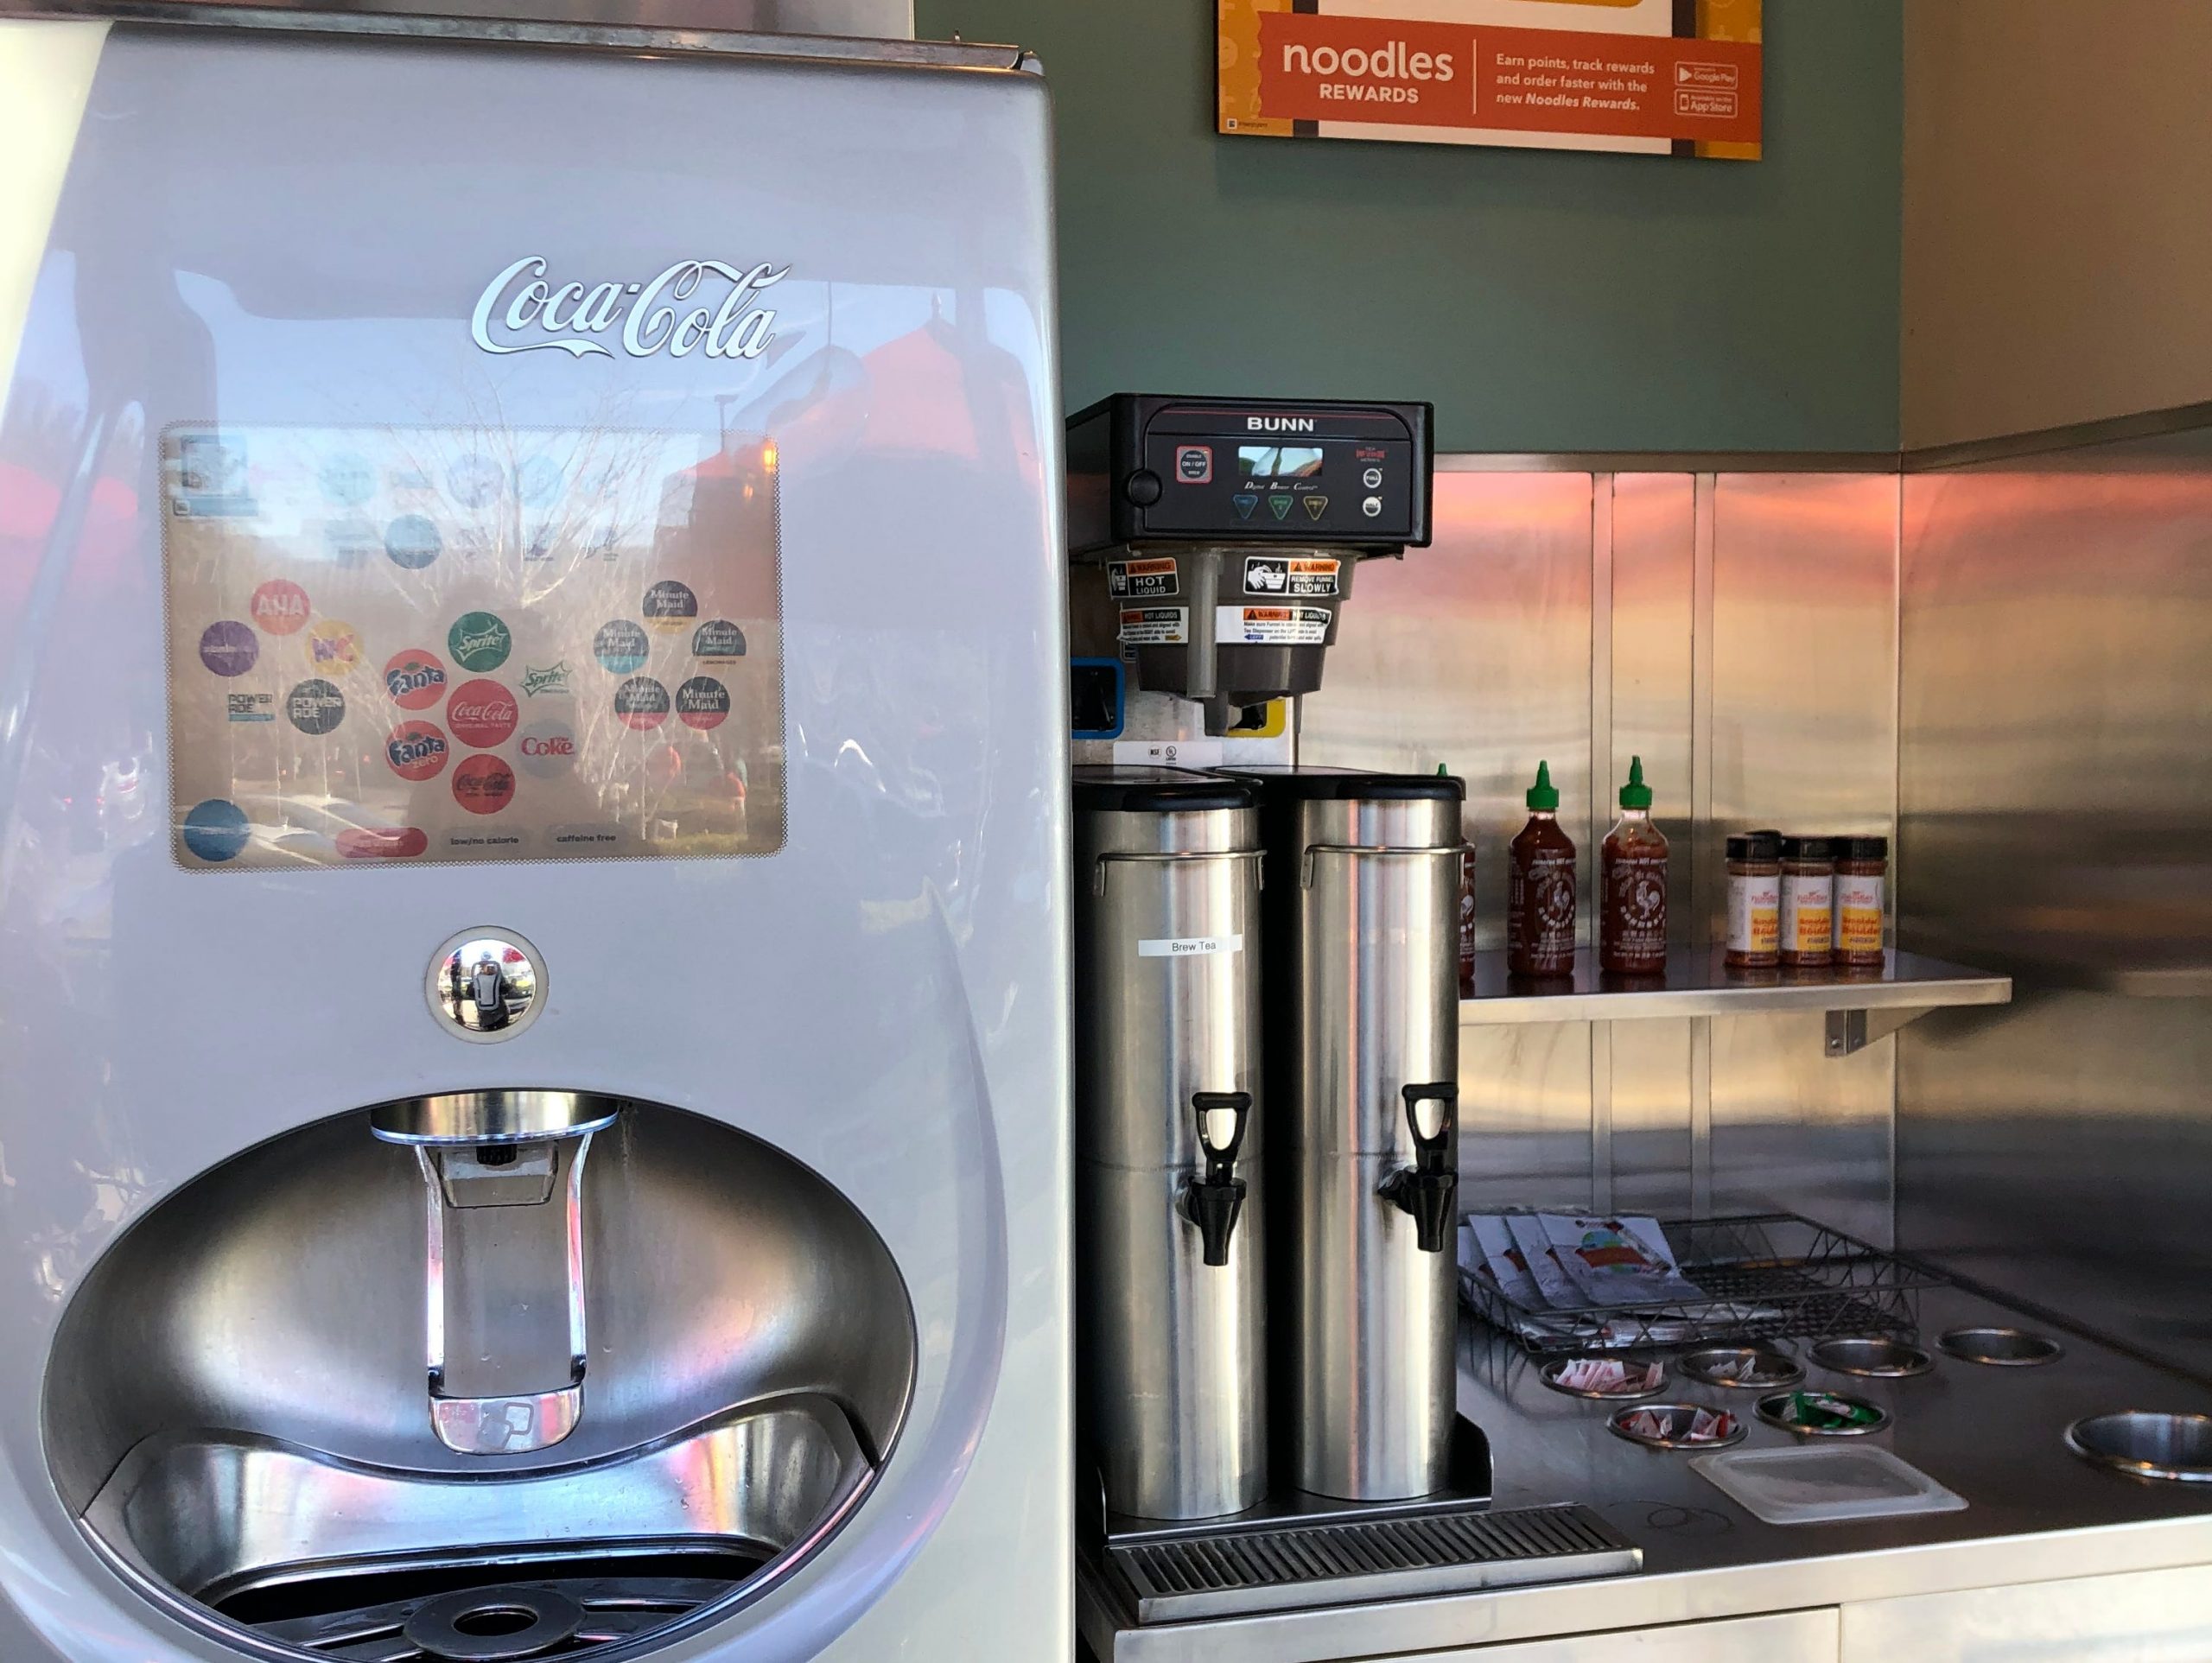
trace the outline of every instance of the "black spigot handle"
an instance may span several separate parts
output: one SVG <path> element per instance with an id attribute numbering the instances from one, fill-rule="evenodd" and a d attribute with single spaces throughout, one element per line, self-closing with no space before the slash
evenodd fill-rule
<path id="1" fill-rule="evenodd" d="M 1226 1266 L 1230 1240 L 1249 1190 L 1245 1181 L 1234 1176 L 1233 1166 L 1244 1138 L 1253 1101 L 1249 1092 L 1194 1092 L 1192 1101 L 1203 1163 L 1199 1175 L 1185 1180 L 1182 1194 L 1185 1214 L 1201 1232 L 1204 1264 L 1214 1267 Z M 1225 1142 L 1217 1145 L 1209 1135 L 1210 1116 L 1226 1110 L 1232 1114 L 1231 1132 Z"/>
<path id="2" fill-rule="evenodd" d="M 1442 1253 L 1455 1221 L 1458 1176 L 1453 1158 L 1456 1126 L 1457 1083 L 1440 1082 L 1406 1085 L 1401 1089 L 1415 1152 L 1414 1165 L 1395 1171 L 1384 1184 L 1382 1194 L 1415 1221 L 1418 1247 L 1422 1252 Z M 1426 1101 L 1440 1101 L 1445 1107 L 1433 1133 L 1423 1133 L 1418 1106 Z"/>

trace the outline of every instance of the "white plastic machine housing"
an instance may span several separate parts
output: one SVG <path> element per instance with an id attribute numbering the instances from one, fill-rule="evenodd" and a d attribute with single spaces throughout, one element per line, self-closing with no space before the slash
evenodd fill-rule
<path id="1" fill-rule="evenodd" d="M 759 1603 L 670 1648 L 671 1660 L 1027 1660 L 1065 1654 L 1071 1632 L 1065 592 L 1046 89 L 1014 55 L 964 48 L 647 50 L 601 30 L 569 44 L 78 21 L 0 22 L 0 127 L 16 171 L 0 228 L 0 1648 L 8 1663 L 176 1663 L 237 1655 L 132 1590 L 92 1548 L 49 1479 L 40 1416 L 50 1348 L 71 1297 L 119 1235 L 199 1174 L 296 1127 L 409 1094 L 535 1084 L 645 1100 L 725 1121 L 823 1174 L 880 1235 L 912 1298 L 918 1355 L 911 1408 L 879 1482 L 838 1534 Z M 604 421 L 685 434 L 766 434 L 779 448 L 786 822 L 781 848 L 760 856 L 189 870 L 173 848 L 164 619 L 162 435 L 179 424 L 571 429 Z M 480 295 L 517 261 L 542 259 L 552 280 L 640 285 L 683 261 L 779 268 L 772 344 L 755 359 L 595 336 L 609 351 L 555 347 L 494 310 L 490 351 L 471 328 Z M 456 930 L 509 929 L 542 953 L 545 1007 L 504 1044 L 459 1044 L 425 1006 L 425 968 Z"/>

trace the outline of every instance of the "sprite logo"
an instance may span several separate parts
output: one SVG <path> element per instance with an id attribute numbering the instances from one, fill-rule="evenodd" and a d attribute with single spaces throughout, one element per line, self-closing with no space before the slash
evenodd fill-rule
<path id="1" fill-rule="evenodd" d="M 512 632 L 498 616 L 486 612 L 472 612 L 461 616 L 450 629 L 447 643 L 453 656 L 467 670 L 480 673 L 499 668 L 509 657 L 512 644 Z"/>
<path id="2" fill-rule="evenodd" d="M 569 670 L 563 659 L 545 669 L 525 666 L 521 680 L 522 691 L 527 698 L 550 693 L 567 694 L 572 692 Z"/>

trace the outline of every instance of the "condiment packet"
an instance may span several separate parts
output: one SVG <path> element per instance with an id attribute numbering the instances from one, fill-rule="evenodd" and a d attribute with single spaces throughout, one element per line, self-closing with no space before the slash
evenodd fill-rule
<path id="1" fill-rule="evenodd" d="M 1540 1291 L 1542 1304 L 1556 1310 L 1573 1311 L 1586 1308 L 1592 1302 L 1578 1287 L 1554 1253 L 1546 1216 L 1516 1215 L 1504 1216 L 1512 1240 Z"/>
<path id="2" fill-rule="evenodd" d="M 1543 1310 L 1548 1304 L 1504 1218 L 1495 1216 L 1471 1215 L 1464 1227 L 1480 1254 L 1480 1260 L 1503 1293 L 1511 1303 L 1529 1310 Z"/>
<path id="3" fill-rule="evenodd" d="M 1694 1419 L 1688 1435 L 1689 1441 L 1712 1441 L 1730 1438 L 1735 1431 L 1735 1419 L 1729 1412 L 1700 1409 Z"/>
<path id="4" fill-rule="evenodd" d="M 1618 1307 L 1705 1301 L 1705 1292 L 1678 1273 L 1675 1258 L 1656 1220 L 1646 1217 L 1546 1215 L 1538 1217 L 1554 1257 L 1580 1289 L 1584 1303 Z"/>

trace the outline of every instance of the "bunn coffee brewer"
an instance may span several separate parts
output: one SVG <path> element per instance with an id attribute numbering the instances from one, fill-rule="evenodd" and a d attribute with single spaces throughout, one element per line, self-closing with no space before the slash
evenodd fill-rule
<path id="1" fill-rule="evenodd" d="M 1426 403 L 1222 399 L 1119 393 L 1070 418 L 1068 440 L 1071 610 L 1077 657 L 1096 663 L 1119 656 L 1133 666 L 1135 687 L 1199 702 L 1207 734 L 1233 733 L 1271 700 L 1317 690 L 1357 562 L 1429 543 L 1432 408 Z"/>

